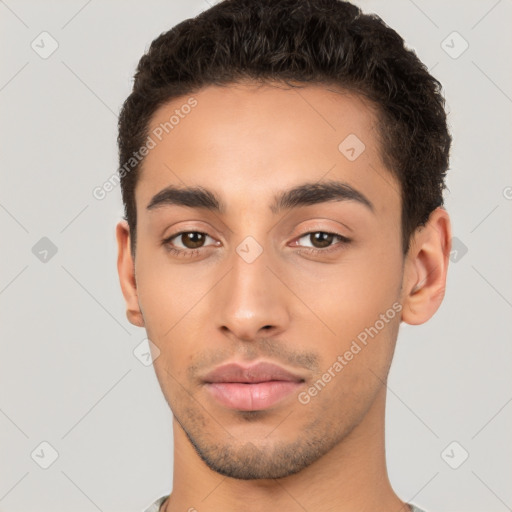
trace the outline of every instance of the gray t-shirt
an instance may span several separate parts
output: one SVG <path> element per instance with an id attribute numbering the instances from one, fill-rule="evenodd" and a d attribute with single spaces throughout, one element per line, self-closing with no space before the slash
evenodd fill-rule
<path id="1" fill-rule="evenodd" d="M 170 495 L 166 495 L 159 498 L 154 502 L 146 509 L 142 512 L 160 512 L 160 508 L 163 503 L 168 497 Z M 411 507 L 411 511 L 414 512 L 426 512 L 411 504 L 409 504 Z"/>
<path id="2" fill-rule="evenodd" d="M 142 512 L 159 512 L 160 508 L 160 507 L 163 503 L 168 497 L 170 495 L 166 495 L 159 498 L 154 502 L 146 509 Z"/>

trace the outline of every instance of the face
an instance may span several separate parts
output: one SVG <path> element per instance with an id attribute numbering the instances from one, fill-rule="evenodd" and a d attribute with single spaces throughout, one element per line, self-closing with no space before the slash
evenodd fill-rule
<path id="1" fill-rule="evenodd" d="M 336 446 L 368 415 L 388 373 L 401 318 L 402 256 L 399 185 L 381 163 L 375 116 L 367 103 L 357 97 L 313 85 L 301 89 L 241 84 L 227 87 L 208 87 L 193 95 L 197 105 L 181 110 L 182 116 L 146 156 L 136 189 L 137 221 L 134 296 L 140 315 L 130 317 L 133 323 L 144 326 L 154 347 L 154 366 L 160 386 L 178 424 L 205 463 L 219 473 L 242 479 L 283 477 L 300 471 Z M 246 367 L 262 361 L 274 363 L 297 377 L 293 383 L 214 385 L 205 382 L 205 376 L 221 364 L 234 362 Z M 157 111 L 148 130 L 151 134 L 164 124 L 189 98 L 175 99 Z M 171 190 L 194 189 L 181 195 Z"/>

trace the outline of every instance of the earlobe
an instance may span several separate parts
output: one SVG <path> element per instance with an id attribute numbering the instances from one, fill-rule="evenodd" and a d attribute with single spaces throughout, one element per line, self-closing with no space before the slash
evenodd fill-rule
<path id="1" fill-rule="evenodd" d="M 138 300 L 137 287 L 135 276 L 135 268 L 133 259 L 130 248 L 130 232 L 129 227 L 126 221 L 122 220 L 116 225 L 116 234 L 118 249 L 117 267 L 122 291 L 126 304 L 126 315 L 129 322 L 138 327 L 145 327 L 144 321 Z"/>
<path id="2" fill-rule="evenodd" d="M 451 228 L 448 213 L 442 207 L 438 207 L 432 212 L 426 225 L 417 229 L 411 241 L 411 246 L 405 262 L 404 276 L 402 288 L 402 321 L 412 325 L 422 324 L 431 318 L 439 308 L 445 295 L 448 264 L 451 247 Z"/>

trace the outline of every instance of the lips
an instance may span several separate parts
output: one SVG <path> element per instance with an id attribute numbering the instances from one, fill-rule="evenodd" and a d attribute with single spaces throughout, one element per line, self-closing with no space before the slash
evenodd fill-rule
<path id="1" fill-rule="evenodd" d="M 218 367 L 203 377 L 204 381 L 209 383 L 228 382 L 232 383 L 236 382 L 241 383 L 255 383 L 273 381 L 284 381 L 299 382 L 304 380 L 299 376 L 294 374 L 275 364 L 266 362 L 261 362 L 254 365 L 245 367 L 236 363 L 230 363 Z"/>
<path id="2" fill-rule="evenodd" d="M 220 404 L 228 408 L 246 411 L 267 409 L 298 389 L 304 381 L 302 377 L 272 363 L 266 362 L 261 362 L 247 367 L 236 363 L 226 364 L 218 367 L 203 377 L 206 389 Z"/>

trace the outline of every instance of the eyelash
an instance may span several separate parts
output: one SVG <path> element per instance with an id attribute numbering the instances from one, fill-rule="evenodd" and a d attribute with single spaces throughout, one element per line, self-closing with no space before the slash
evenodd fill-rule
<path id="1" fill-rule="evenodd" d="M 298 251 L 301 252 L 306 252 L 313 255 L 324 254 L 329 254 L 334 251 L 339 250 L 344 246 L 349 244 L 352 240 L 338 233 L 334 232 L 317 230 L 318 231 L 311 231 L 304 233 L 297 238 L 297 241 L 306 236 L 318 233 L 322 233 L 330 235 L 333 235 L 339 239 L 339 244 L 332 245 L 325 249 L 311 248 L 303 248 Z M 198 254 L 204 247 L 193 249 L 178 249 L 170 245 L 172 240 L 184 234 L 197 233 L 207 236 L 210 236 L 208 234 L 200 231 L 181 231 L 170 236 L 163 240 L 162 243 L 168 252 L 179 257 L 192 257 Z"/>

